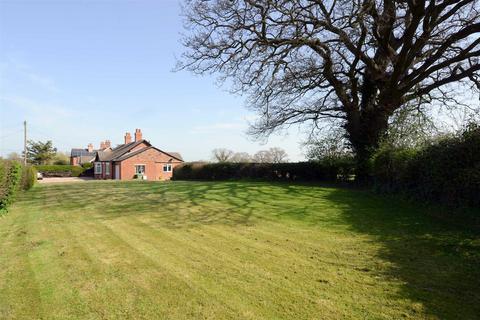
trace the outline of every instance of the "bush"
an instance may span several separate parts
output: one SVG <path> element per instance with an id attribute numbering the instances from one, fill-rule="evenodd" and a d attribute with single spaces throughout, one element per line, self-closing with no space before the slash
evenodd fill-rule
<path id="1" fill-rule="evenodd" d="M 0 214 L 1 214 L 7 211 L 8 207 L 13 201 L 17 190 L 21 180 L 22 168 L 19 162 L 13 161 L 2 161 L 0 167 L 0 171 L 3 171 L 0 175 Z"/>
<path id="2" fill-rule="evenodd" d="M 44 176 L 45 177 L 77 177 L 84 172 L 85 169 L 83 167 L 70 165 L 38 165 L 34 168 L 39 172 L 41 172 Z"/>
<path id="3" fill-rule="evenodd" d="M 353 173 L 353 161 L 335 161 L 319 161 L 288 163 L 188 163 L 175 168 L 173 172 L 173 179 L 178 180 L 226 180 L 249 179 L 276 181 L 335 181 Z"/>
<path id="4" fill-rule="evenodd" d="M 93 163 L 87 162 L 88 163 L 83 163 L 82 165 L 82 169 L 83 168 L 86 170 L 93 168 Z"/>
<path id="5" fill-rule="evenodd" d="M 0 214 L 7 212 L 8 207 L 13 201 L 18 190 L 28 190 L 35 184 L 37 176 L 36 170 L 31 166 L 23 166 L 19 161 L 12 161 L 0 160 Z"/>
<path id="6" fill-rule="evenodd" d="M 375 190 L 383 192 L 401 192 L 409 187 L 411 181 L 409 172 L 410 162 L 415 156 L 417 151 L 412 149 L 396 149 L 390 146 L 381 149 L 373 156 L 373 173 L 375 184 Z"/>
<path id="7" fill-rule="evenodd" d="M 459 207 L 469 206 L 474 207 L 480 207 L 480 126 L 470 126 L 466 131 L 458 135 L 441 139 L 419 150 L 405 150 L 383 149 L 376 154 L 373 160 L 373 171 L 377 190 L 388 192 L 401 192 L 413 198 L 423 201 Z"/>
<path id="8" fill-rule="evenodd" d="M 92 177 L 94 176 L 94 172 L 93 163 L 83 163 L 81 167 L 85 170 L 79 175 L 82 176 L 88 176 Z"/>
<path id="9" fill-rule="evenodd" d="M 58 159 L 53 161 L 53 165 L 68 165 L 69 163 L 69 161 L 65 161 L 64 159 Z"/>
<path id="10" fill-rule="evenodd" d="M 25 166 L 27 167 L 23 167 L 22 174 L 21 185 L 21 189 L 24 190 L 28 190 L 33 187 L 37 180 L 37 170 L 32 166 Z"/>

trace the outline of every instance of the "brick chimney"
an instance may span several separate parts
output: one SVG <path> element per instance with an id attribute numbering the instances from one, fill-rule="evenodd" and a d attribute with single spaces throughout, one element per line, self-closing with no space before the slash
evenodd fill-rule
<path id="1" fill-rule="evenodd" d="M 87 147 L 87 149 L 89 153 L 93 152 L 93 144 L 91 143 L 89 143 Z"/>
<path id="2" fill-rule="evenodd" d="M 136 129 L 135 132 L 135 142 L 142 140 L 142 133 L 140 129 Z"/>
<path id="3" fill-rule="evenodd" d="M 100 149 L 105 149 L 105 142 L 103 141 L 101 141 L 100 145 Z"/>
<path id="4" fill-rule="evenodd" d="M 126 132 L 124 139 L 125 144 L 131 143 L 131 134 L 128 132 Z"/>
<path id="5" fill-rule="evenodd" d="M 105 148 L 110 148 L 111 147 L 111 143 L 110 140 L 106 140 L 105 143 Z"/>

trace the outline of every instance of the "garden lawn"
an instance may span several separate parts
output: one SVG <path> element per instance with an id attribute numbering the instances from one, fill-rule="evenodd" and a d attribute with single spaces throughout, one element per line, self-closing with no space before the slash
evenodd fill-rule
<path id="1" fill-rule="evenodd" d="M 339 319 L 479 319 L 480 313 L 480 236 L 433 220 L 418 208 L 391 198 L 380 197 L 364 191 L 314 186 L 247 182 L 89 182 L 87 183 L 40 185 L 21 195 L 8 214 L 0 218 L 0 319 Z"/>

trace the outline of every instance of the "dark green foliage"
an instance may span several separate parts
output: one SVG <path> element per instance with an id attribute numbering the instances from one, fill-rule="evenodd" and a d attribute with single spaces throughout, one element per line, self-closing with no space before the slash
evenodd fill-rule
<path id="1" fill-rule="evenodd" d="M 35 167 L 37 171 L 42 173 L 45 177 L 77 177 L 84 172 L 85 169 L 83 167 L 70 165 L 37 165 Z"/>
<path id="2" fill-rule="evenodd" d="M 52 159 L 56 156 L 57 149 L 53 147 L 52 141 L 43 142 L 39 141 L 35 141 L 29 140 L 27 148 L 27 157 L 29 162 L 33 164 L 40 165 L 50 163 Z"/>
<path id="3" fill-rule="evenodd" d="M 88 163 L 84 163 L 83 162 L 82 167 L 86 170 L 93 168 L 93 163 L 87 162 Z"/>
<path id="4" fill-rule="evenodd" d="M 21 184 L 21 189 L 23 190 L 27 190 L 33 187 L 37 180 L 37 170 L 32 166 L 25 166 L 27 167 L 23 167 L 22 173 Z"/>
<path id="5" fill-rule="evenodd" d="M 388 192 L 400 192 L 408 195 L 418 200 L 458 207 L 468 206 L 480 208 L 480 127 L 472 125 L 462 134 L 441 139 L 434 143 L 417 151 L 411 150 L 402 150 L 384 149 L 379 151 L 373 159 L 373 170 L 375 178 L 375 185 L 378 190 Z"/>
<path id="6" fill-rule="evenodd" d="M 84 176 L 94 176 L 94 172 L 93 163 L 90 163 L 88 162 L 81 165 L 81 167 L 85 170 L 79 175 Z"/>
<path id="7" fill-rule="evenodd" d="M 344 178 L 353 173 L 353 162 L 345 160 L 339 161 L 332 161 L 319 161 L 288 163 L 188 163 L 176 168 L 173 173 L 173 179 L 180 180 L 225 180 L 248 179 L 253 179 L 275 181 L 334 181 Z"/>
<path id="8" fill-rule="evenodd" d="M 0 167 L 0 171 L 2 171 L 0 178 L 0 214 L 7 212 L 8 207 L 13 201 L 19 184 L 21 180 L 22 168 L 21 164 L 15 161 L 2 161 Z"/>
<path id="9" fill-rule="evenodd" d="M 375 187 L 378 191 L 385 192 L 401 192 L 405 189 L 408 188 L 411 182 L 410 175 L 410 169 L 411 161 L 416 155 L 417 151 L 413 149 L 398 149 L 388 146 L 390 147 L 384 147 L 376 153 L 373 159 L 373 174 L 375 182 Z"/>

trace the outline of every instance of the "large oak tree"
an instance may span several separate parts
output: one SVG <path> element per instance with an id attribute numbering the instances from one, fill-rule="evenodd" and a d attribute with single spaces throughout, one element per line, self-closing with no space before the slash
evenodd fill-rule
<path id="1" fill-rule="evenodd" d="M 359 176 L 366 175 L 366 162 L 387 130 L 389 121 L 396 111 L 406 106 L 428 104 L 436 101 L 443 103 L 455 98 L 454 87 L 467 86 L 473 89 L 479 88 L 480 52 L 480 0 L 410 0 L 404 1 L 382 0 L 188 0 L 184 4 L 186 31 L 183 41 L 186 48 L 180 66 L 199 74 L 216 73 L 223 79 L 232 78 L 234 90 L 250 95 L 249 103 L 260 115 L 259 121 L 253 125 L 253 133 L 266 136 L 278 128 L 297 123 L 319 123 L 327 119 L 333 119 L 332 124 L 342 126 L 359 162 Z"/>

